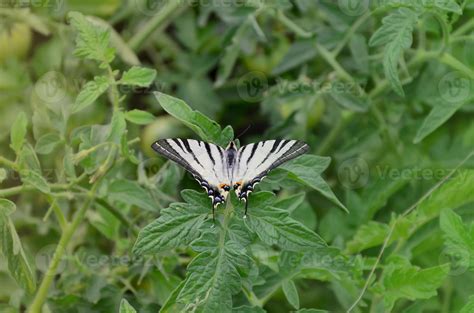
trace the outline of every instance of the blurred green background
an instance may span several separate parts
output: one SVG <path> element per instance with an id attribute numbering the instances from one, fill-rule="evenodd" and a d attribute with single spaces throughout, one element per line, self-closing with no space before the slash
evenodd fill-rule
<path id="1" fill-rule="evenodd" d="M 223 126 L 231 125 L 241 144 L 279 137 L 306 140 L 313 154 L 331 157 L 331 164 L 324 174 L 325 180 L 350 213 L 346 214 L 316 191 L 307 191 L 305 201 L 291 214 L 352 260 L 351 277 L 314 274 L 297 280 L 300 307 L 345 312 L 359 295 L 391 226 L 395 229 L 372 283 L 354 312 L 458 312 L 466 303 L 463 312 L 474 312 L 474 276 L 471 270 L 474 234 L 472 230 L 474 182 L 472 153 L 474 145 L 473 101 L 474 97 L 474 5 L 473 1 L 437 0 L 209 0 L 193 1 L 91 0 L 0 1 L 0 197 L 13 201 L 18 209 L 2 223 L 4 256 L 0 260 L 0 312 L 23 312 L 31 303 L 63 231 L 56 209 L 62 211 L 68 220 L 77 209 L 75 192 L 88 193 L 88 182 L 107 174 L 111 181 L 125 181 L 121 188 L 133 188 L 151 202 L 152 210 L 140 210 L 140 203 L 118 205 L 119 212 L 111 213 L 104 203 L 96 203 L 76 228 L 48 295 L 48 309 L 52 312 L 117 312 L 121 298 L 126 296 L 139 312 L 156 312 L 184 276 L 190 251 L 176 251 L 137 262 L 130 253 L 138 230 L 158 216 L 153 206 L 163 207 L 180 199 L 179 190 L 199 187 L 187 174 L 153 154 L 149 145 L 158 138 L 196 137 L 190 129 L 162 109 L 151 92 L 159 91 L 183 100 L 191 107 Z M 110 33 L 110 45 L 116 52 L 109 75 L 137 66 L 157 70 L 151 85 L 117 85 L 121 111 L 142 110 L 154 115 L 129 116 L 123 146 L 131 146 L 110 164 L 110 154 L 94 152 L 82 159 L 79 153 L 106 139 L 114 95 L 104 94 L 78 113 L 70 111 L 83 87 L 108 68 L 75 52 L 77 31 L 71 26 L 68 14 L 72 11 L 82 12 L 91 24 Z M 295 310 L 278 287 L 261 304 L 269 313 Z M 436 195 L 437 205 L 427 204 L 430 209 L 409 208 L 448 174 L 451 184 Z M 20 154 L 14 151 L 11 128 L 21 111 L 27 119 L 26 140 Z M 457 209 L 463 224 L 451 232 L 449 226 L 440 226 L 439 213 L 445 209 Z M 10 245 L 18 253 L 18 239 L 24 257 L 13 259 L 19 267 L 12 269 L 5 252 Z M 78 191 L 62 190 L 60 184 L 74 184 L 66 159 L 83 181 L 77 181 Z M 38 282 L 28 291 L 21 273 L 25 265 Z M 451 264 L 451 273 L 439 273 L 441 264 Z M 433 274 L 419 274 L 420 267 L 433 269 Z M 117 200 L 121 191 L 117 183 L 114 192 Z M 34 169 L 42 178 L 24 172 Z M 6 230 L 10 219 L 16 231 Z M 97 192 L 106 198 L 106 188 Z M 5 217 L 8 205 L 2 203 Z M 271 267 L 272 260 L 261 261 Z M 280 193 L 288 197 L 292 190 Z M 273 189 L 271 183 L 261 188 Z"/>

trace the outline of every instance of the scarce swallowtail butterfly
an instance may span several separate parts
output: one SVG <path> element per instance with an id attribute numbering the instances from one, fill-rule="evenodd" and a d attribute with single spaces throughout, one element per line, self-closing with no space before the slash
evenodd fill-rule
<path id="1" fill-rule="evenodd" d="M 212 210 L 214 219 L 214 209 L 221 203 L 225 202 L 230 190 L 234 189 L 239 200 L 245 201 L 245 211 L 244 218 L 246 218 L 248 205 L 248 197 L 255 187 L 271 170 L 288 161 L 308 151 L 309 147 L 306 143 L 296 140 L 268 140 L 243 146 L 238 150 L 232 140 L 225 149 L 219 146 L 205 142 L 191 139 L 176 139 L 162 139 L 153 143 L 152 147 L 156 152 L 177 163 L 187 170 L 199 183 L 206 191 L 208 195 L 212 200 Z"/>

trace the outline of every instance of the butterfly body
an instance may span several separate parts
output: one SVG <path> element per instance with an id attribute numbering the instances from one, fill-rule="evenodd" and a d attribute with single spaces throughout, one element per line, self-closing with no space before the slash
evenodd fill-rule
<path id="1" fill-rule="evenodd" d="M 249 195 L 257 184 L 267 175 L 270 170 L 308 151 L 309 147 L 303 142 L 295 140 L 268 140 L 246 145 L 238 149 L 233 141 L 225 148 L 205 142 L 191 139 L 175 139 L 161 139 L 152 144 L 152 148 L 157 152 L 180 165 L 193 175 L 212 200 L 213 209 L 221 203 L 225 202 L 231 189 L 234 189 L 238 199 L 246 202 L 246 213 Z"/>

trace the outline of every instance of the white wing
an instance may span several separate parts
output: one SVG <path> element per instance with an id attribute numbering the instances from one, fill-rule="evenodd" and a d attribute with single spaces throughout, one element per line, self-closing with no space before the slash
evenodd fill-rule
<path id="1" fill-rule="evenodd" d="M 218 146 L 200 141 L 188 139 L 161 139 L 152 144 L 152 148 L 160 154 L 174 161 L 191 173 L 194 177 L 206 191 L 213 201 L 214 206 L 224 202 L 226 197 L 228 186 L 230 187 L 230 180 L 225 160 L 225 150 Z"/>
<path id="2" fill-rule="evenodd" d="M 246 201 L 250 192 L 252 192 L 255 185 L 263 179 L 268 173 L 271 170 L 285 162 L 290 160 L 308 151 L 309 147 L 306 143 L 296 140 L 268 140 L 243 146 L 238 151 L 237 160 L 233 171 L 232 180 L 234 188 L 239 199 Z"/>

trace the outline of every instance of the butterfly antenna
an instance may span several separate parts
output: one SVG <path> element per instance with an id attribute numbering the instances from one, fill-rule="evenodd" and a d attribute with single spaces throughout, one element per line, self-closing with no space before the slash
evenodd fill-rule
<path id="1" fill-rule="evenodd" d="M 234 138 L 237 139 L 238 139 L 243 135 L 251 128 L 251 124 L 249 124 L 239 135 Z"/>

